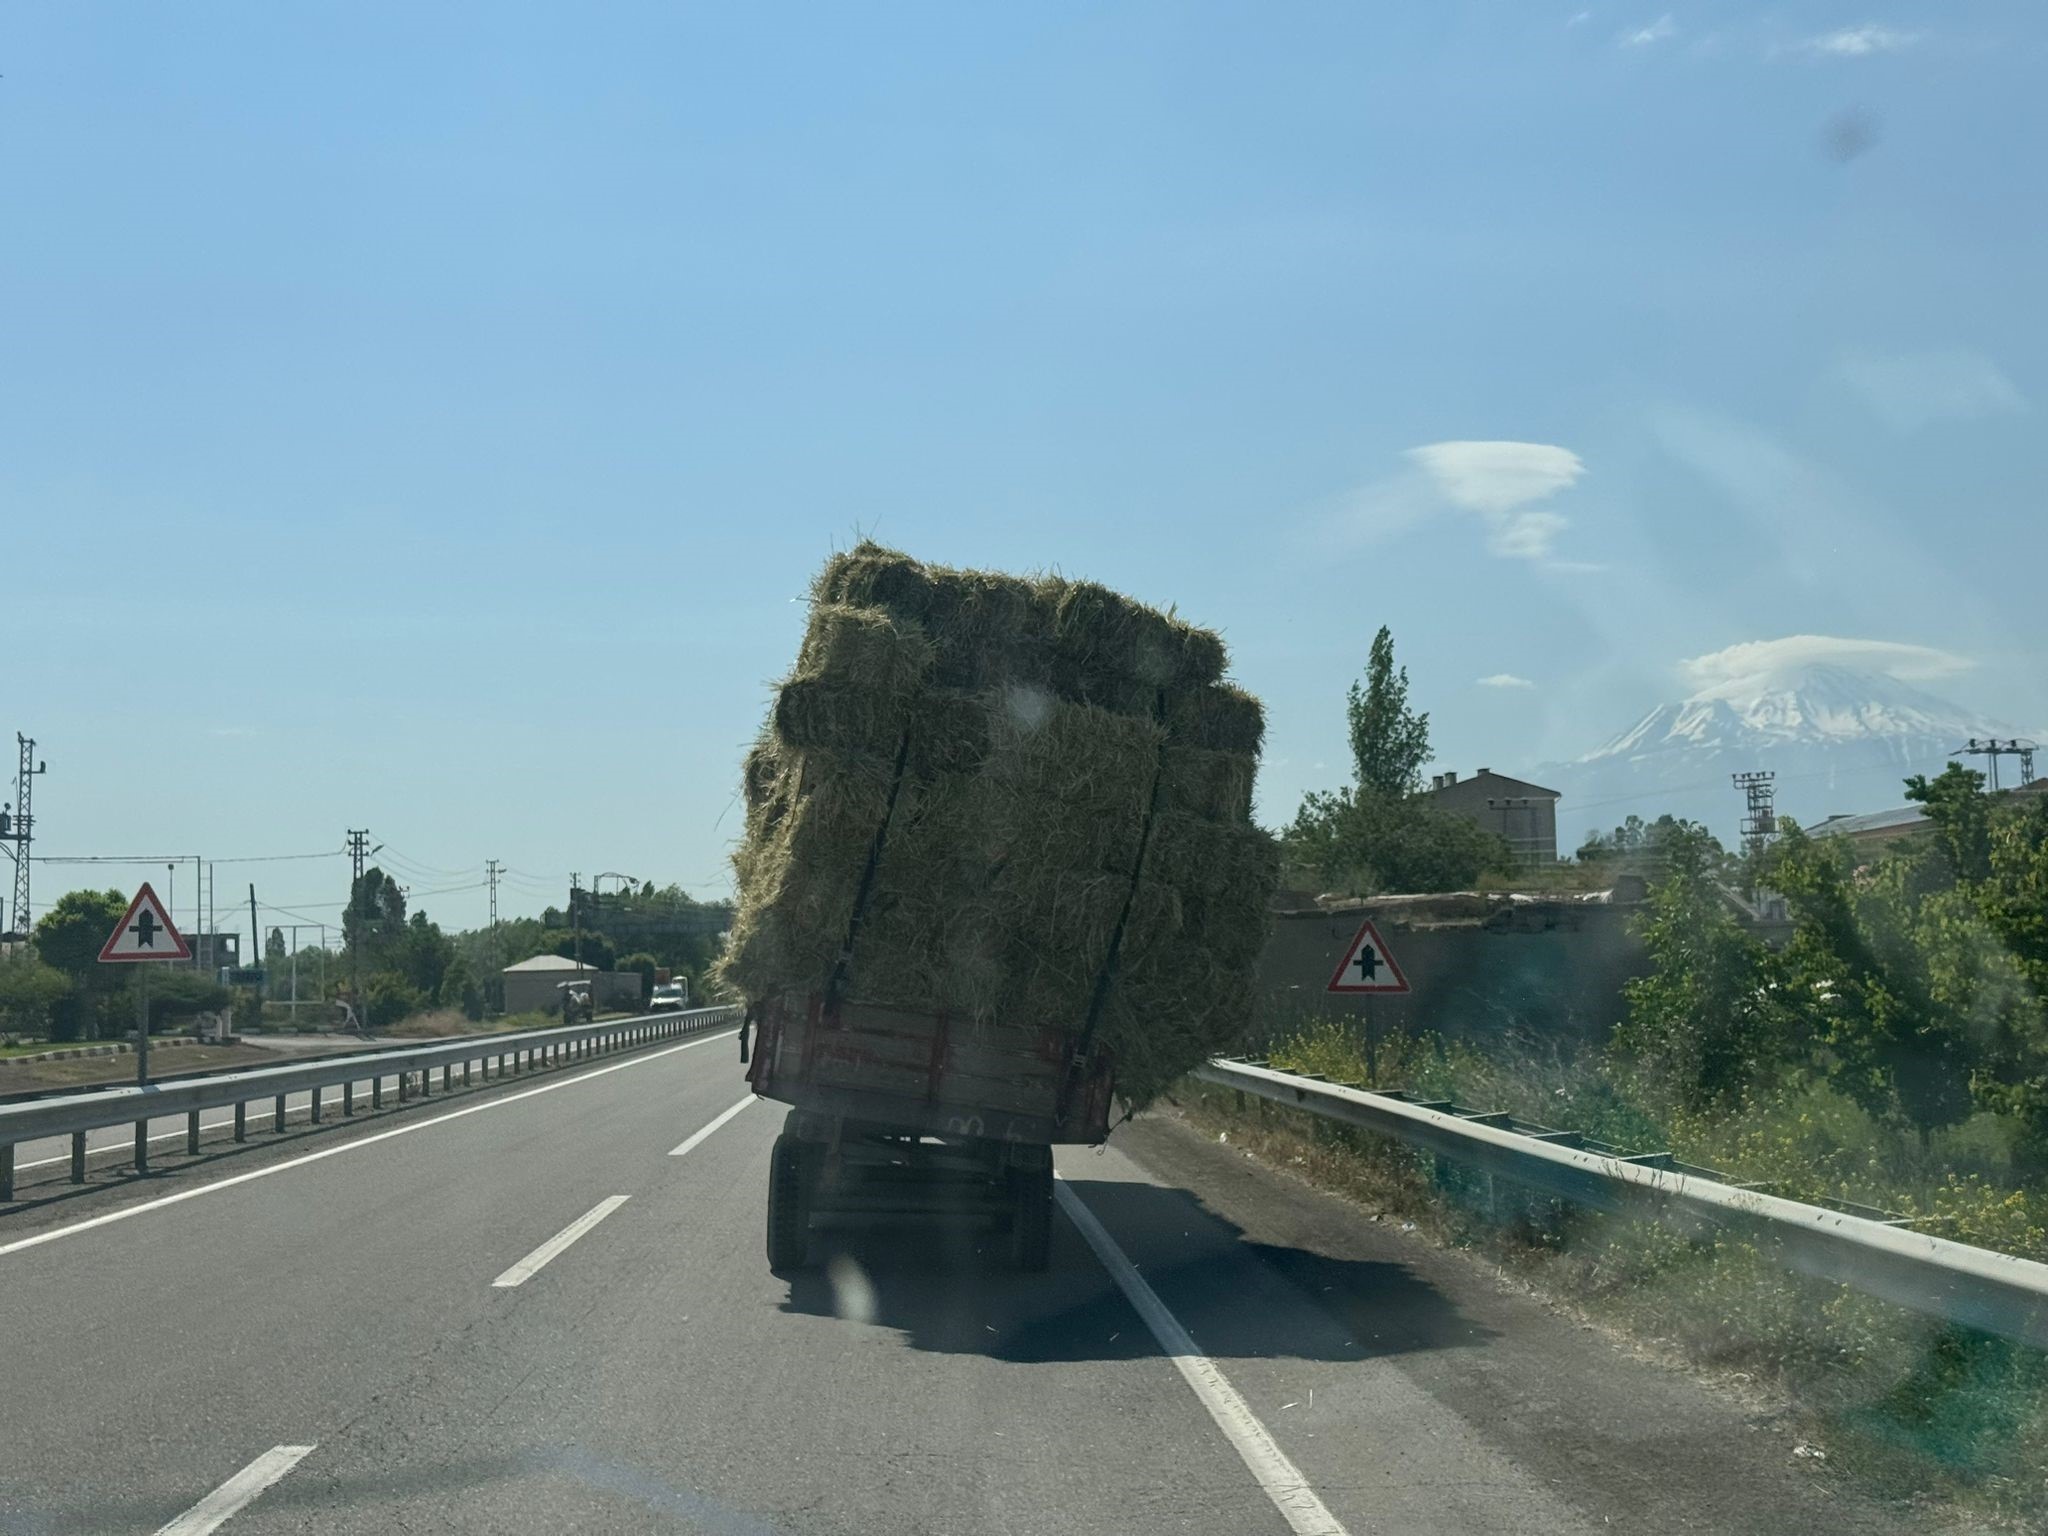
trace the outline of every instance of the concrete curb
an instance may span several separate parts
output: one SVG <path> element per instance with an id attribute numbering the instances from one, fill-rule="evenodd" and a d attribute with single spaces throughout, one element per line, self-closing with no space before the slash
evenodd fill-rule
<path id="1" fill-rule="evenodd" d="M 0 1067 L 32 1065 L 55 1061 L 109 1056 L 132 1053 L 133 1045 L 121 1042 L 110 1042 L 0 1058 Z M 200 1044 L 196 1036 L 151 1036 L 151 1044 L 160 1045 Z"/>

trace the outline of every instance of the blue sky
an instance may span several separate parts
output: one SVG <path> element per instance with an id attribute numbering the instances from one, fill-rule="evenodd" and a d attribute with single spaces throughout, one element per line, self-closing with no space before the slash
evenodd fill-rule
<path id="1" fill-rule="evenodd" d="M 1858 6 L 1041 4 L 1013 6 L 376 5 L 13 6 L 0 21 L 0 524 L 12 654 L 0 723 L 42 741 L 41 852 L 251 855 L 334 849 L 352 824 L 389 843 L 444 922 L 480 921 L 485 857 L 522 871 L 503 908 L 534 911 L 576 869 L 721 888 L 738 757 L 794 647 L 809 570 L 862 531 L 939 561 L 1083 573 L 1216 625 L 1271 717 L 1262 814 L 1343 777 L 1341 696 L 1378 624 L 1391 624 L 1445 766 L 1514 768 L 1583 752 L 1686 687 L 1683 661 L 1798 633 L 1930 647 L 1962 661 L 1941 691 L 2022 727 L 2048 720 L 2038 621 L 2048 207 L 2038 194 L 2047 27 L 2032 4 Z M 345 895 L 339 861 L 220 867 L 273 903 L 320 917 Z M 44 902 L 74 872 L 41 871 Z"/>

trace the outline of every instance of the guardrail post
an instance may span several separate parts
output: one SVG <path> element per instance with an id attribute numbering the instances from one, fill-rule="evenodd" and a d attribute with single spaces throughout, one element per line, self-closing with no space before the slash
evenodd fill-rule
<path id="1" fill-rule="evenodd" d="M 316 1085 L 310 1089 L 310 1123 L 317 1124 L 321 1122 L 322 1089 Z"/>
<path id="2" fill-rule="evenodd" d="M 452 1063 L 442 1065 L 443 1076 L 442 1087 L 444 1092 L 452 1091 Z"/>
<path id="3" fill-rule="evenodd" d="M 246 1101 L 238 1101 L 234 1106 L 233 1140 L 239 1143 L 246 1141 L 246 1118 L 247 1106 Z"/>
<path id="4" fill-rule="evenodd" d="M 342 1084 L 342 1110 L 344 1117 L 352 1117 L 354 1110 L 354 1095 L 353 1082 L 349 1081 Z"/>
<path id="5" fill-rule="evenodd" d="M 87 1133 L 83 1131 L 72 1132 L 71 1141 L 71 1168 L 70 1175 L 72 1183 L 84 1183 L 86 1178 L 86 1169 Z"/>
<path id="6" fill-rule="evenodd" d="M 0 1144 L 0 1202 L 11 1202 L 14 1197 L 15 1157 L 15 1148 L 13 1143 Z"/>
<path id="7" fill-rule="evenodd" d="M 134 1163 L 136 1174 L 148 1174 L 148 1123 L 146 1119 L 136 1121 L 133 1128 L 134 1140 Z"/>
<path id="8" fill-rule="evenodd" d="M 281 1133 L 285 1130 L 286 1120 L 286 1095 L 280 1094 L 275 1097 L 274 1104 L 274 1133 Z"/>
<path id="9" fill-rule="evenodd" d="M 371 1084 L 372 1110 L 381 1109 L 383 1104 L 382 1075 L 380 1074 L 372 1077 Z"/>
<path id="10" fill-rule="evenodd" d="M 466 1060 L 462 1063 L 463 1073 L 462 1083 L 465 1088 L 472 1086 L 472 1061 Z"/>
<path id="11" fill-rule="evenodd" d="M 195 1110 L 188 1112 L 186 1141 L 188 1155 L 197 1156 L 200 1149 L 200 1111 Z"/>
<path id="12" fill-rule="evenodd" d="M 422 1098 L 430 1097 L 432 1092 L 431 1083 L 432 1067 L 422 1067 L 419 1071 L 419 1093 Z"/>

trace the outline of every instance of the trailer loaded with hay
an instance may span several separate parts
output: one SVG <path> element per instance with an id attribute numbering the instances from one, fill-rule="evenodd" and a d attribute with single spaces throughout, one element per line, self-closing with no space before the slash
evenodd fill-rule
<path id="1" fill-rule="evenodd" d="M 941 568 L 865 543 L 832 559 L 816 579 L 801 651 L 744 766 L 745 832 L 734 858 L 739 905 L 720 970 L 749 1004 L 754 1090 L 792 1106 L 771 1158 L 767 1255 L 778 1270 L 806 1262 L 812 1225 L 844 1219 L 946 1214 L 1004 1228 L 1021 1267 L 1043 1268 L 1051 1229 L 1051 1146 L 1102 1142 L 1119 1105 L 1127 1114 L 1243 1033 L 1277 871 L 1276 849 L 1249 814 L 1264 719 L 1257 701 L 1227 681 L 1219 636 L 1089 582 Z"/>

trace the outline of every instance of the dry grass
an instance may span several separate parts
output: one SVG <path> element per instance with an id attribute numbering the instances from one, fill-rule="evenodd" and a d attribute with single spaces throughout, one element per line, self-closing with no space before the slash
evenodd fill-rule
<path id="1" fill-rule="evenodd" d="M 1176 1094 L 1190 1121 L 1377 1214 L 1411 1220 L 1442 1244 L 1478 1251 L 1562 1309 L 1621 1332 L 1652 1353 L 1773 1400 L 1800 1434 L 1877 1491 L 2013 1530 L 2040 1530 L 2048 1520 L 2048 1356 L 2006 1341 L 1945 1326 L 1845 1288 L 1795 1275 L 1749 1242 L 1696 1242 L 1661 1228 L 1493 1191 L 1459 1169 L 1376 1136 L 1204 1085 Z M 2043 1236 L 2030 1191 L 2001 1184 L 1981 1127 L 1960 1129 L 1918 1165 L 1894 1135 L 1821 1086 L 1795 1087 L 1714 1123 L 1664 1123 L 1589 1063 L 1512 1051 L 1493 1055 L 1394 1036 L 1377 1044 L 1377 1080 L 1581 1130 L 1633 1147 L 1661 1145 L 1744 1178 L 1772 1179 L 1795 1195 L 1856 1198 L 1943 1215 L 1946 1235 L 2018 1252 L 2039 1251 Z M 1369 1077 L 1362 1052 L 1344 1030 L 1321 1026 L 1274 1050 L 1275 1063 L 1355 1082 Z"/>

